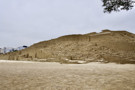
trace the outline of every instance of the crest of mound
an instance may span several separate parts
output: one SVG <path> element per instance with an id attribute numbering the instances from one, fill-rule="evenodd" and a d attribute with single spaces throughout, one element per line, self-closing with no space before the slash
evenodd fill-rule
<path id="1" fill-rule="evenodd" d="M 74 63 L 82 61 L 85 62 L 91 62 L 96 61 L 103 62 L 107 62 L 126 63 L 135 63 L 135 35 L 129 32 L 125 31 L 113 31 L 106 29 L 105 30 L 101 30 L 103 31 L 99 33 L 94 32 L 86 34 L 76 34 L 63 36 L 58 38 L 46 41 L 43 41 L 35 44 L 26 49 L 19 51 L 5 54 L 0 56 L 1 59 L 18 60 L 24 60 L 43 61 L 48 61 L 63 62 L 70 63 L 68 62 Z"/>

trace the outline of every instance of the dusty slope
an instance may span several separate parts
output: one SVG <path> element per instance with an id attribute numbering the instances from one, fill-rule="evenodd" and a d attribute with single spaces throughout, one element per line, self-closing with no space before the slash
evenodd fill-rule
<path id="1" fill-rule="evenodd" d="M 1 55 L 0 58 L 2 59 L 6 59 L 13 60 L 11 59 L 18 60 L 28 60 L 47 61 L 53 61 L 68 62 L 68 60 L 83 60 L 87 62 L 96 61 L 110 62 L 127 63 L 135 63 L 135 35 L 126 31 L 114 31 L 104 30 L 100 33 L 92 33 L 81 35 L 69 35 L 60 37 L 52 40 L 40 42 L 35 44 L 28 48 L 24 50 L 6 54 L 7 55 Z"/>
<path id="2" fill-rule="evenodd" d="M 135 65 L 129 64 L 109 64 L 111 63 L 105 64 L 96 63 L 82 64 L 68 64 L 48 63 L 32 63 L 12 62 L 0 62 L 0 90 L 135 90 Z"/>

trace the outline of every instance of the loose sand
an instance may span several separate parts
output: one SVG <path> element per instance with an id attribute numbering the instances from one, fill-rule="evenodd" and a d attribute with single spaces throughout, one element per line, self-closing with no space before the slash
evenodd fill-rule
<path id="1" fill-rule="evenodd" d="M 19 61 L 12 61 L 0 60 L 0 90 L 135 90 L 135 65 L 133 64 L 122 64 L 124 65 L 118 64 L 109 63 L 107 64 L 98 63 L 80 64 L 63 64 L 55 63 L 39 62 Z"/>

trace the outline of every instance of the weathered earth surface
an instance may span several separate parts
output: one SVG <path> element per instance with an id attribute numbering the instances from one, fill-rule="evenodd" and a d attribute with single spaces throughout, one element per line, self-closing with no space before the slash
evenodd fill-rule
<path id="1" fill-rule="evenodd" d="M 1 61 L 0 59 L 0 90 L 135 90 L 135 65 L 133 64 L 119 64 L 109 63 L 105 64 L 99 63 L 77 64 L 62 64 L 56 63 L 38 62 L 27 62 L 29 61 L 23 62 L 19 61 L 19 62 L 14 61 L 8 62 L 10 61 Z"/>
<path id="2" fill-rule="evenodd" d="M 13 60 L 20 60 L 43 61 L 52 62 L 71 63 L 78 63 L 78 61 L 84 61 L 84 63 L 96 61 L 105 62 L 127 63 L 135 63 L 135 34 L 125 31 L 117 31 L 103 30 L 103 31 L 99 33 L 93 32 L 95 33 L 91 33 L 80 35 L 82 34 L 76 35 L 70 35 L 64 36 L 54 39 L 47 41 L 40 42 L 33 45 L 28 48 L 23 50 L 0 55 L 0 59 Z"/>

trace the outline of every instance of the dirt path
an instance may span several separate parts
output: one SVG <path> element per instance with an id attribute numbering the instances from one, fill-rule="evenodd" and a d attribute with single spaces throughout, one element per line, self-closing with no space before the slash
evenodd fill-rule
<path id="1" fill-rule="evenodd" d="M 65 64 L 53 63 L 33 62 L 28 62 L 20 61 L 22 62 L 6 61 L 0 61 L 0 90 L 135 90 L 135 65 L 125 64 L 126 65 L 115 64 L 109 63 L 111 64 L 92 63 L 88 64 Z"/>

